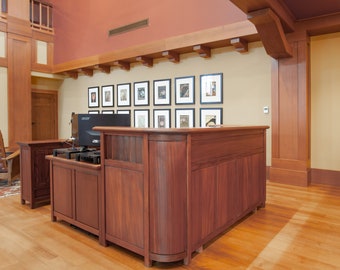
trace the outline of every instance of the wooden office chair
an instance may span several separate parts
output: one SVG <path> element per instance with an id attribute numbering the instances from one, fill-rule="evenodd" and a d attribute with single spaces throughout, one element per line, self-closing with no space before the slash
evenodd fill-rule
<path id="1" fill-rule="evenodd" d="M 19 149 L 13 152 L 8 152 L 4 145 L 3 137 L 1 131 L 0 132 L 0 180 L 6 180 L 8 181 L 8 185 L 12 185 L 12 180 L 19 178 L 20 174 L 20 151 Z"/>

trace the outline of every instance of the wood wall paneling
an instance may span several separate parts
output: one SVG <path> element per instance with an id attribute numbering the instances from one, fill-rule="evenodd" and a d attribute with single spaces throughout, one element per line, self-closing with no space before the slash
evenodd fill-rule
<path id="1" fill-rule="evenodd" d="M 15 146 L 18 141 L 30 141 L 32 136 L 31 115 L 31 43 L 31 39 L 29 38 L 13 34 L 8 34 L 8 122 L 9 146 Z"/>
<path id="2" fill-rule="evenodd" d="M 291 184 L 303 185 L 304 186 L 310 184 L 310 92 L 309 55 L 309 40 L 306 34 L 304 40 L 289 40 L 293 50 L 293 57 L 283 59 L 273 60 L 272 71 L 272 166 L 270 170 L 270 179 L 273 181 L 278 181 Z"/>

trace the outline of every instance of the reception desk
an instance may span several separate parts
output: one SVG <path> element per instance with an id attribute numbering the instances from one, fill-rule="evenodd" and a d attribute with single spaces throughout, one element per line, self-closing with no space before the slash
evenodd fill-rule
<path id="1" fill-rule="evenodd" d="M 102 211 L 103 236 L 105 244 L 114 243 L 143 256 L 145 265 L 150 266 L 153 261 L 168 262 L 183 260 L 186 265 L 190 263 L 193 252 L 203 250 L 203 245 L 214 238 L 251 212 L 265 206 L 266 196 L 266 126 L 257 126 L 237 127 L 226 127 L 177 129 L 149 129 L 114 127 L 95 127 L 94 129 L 101 132 L 101 170 L 103 182 Z"/>

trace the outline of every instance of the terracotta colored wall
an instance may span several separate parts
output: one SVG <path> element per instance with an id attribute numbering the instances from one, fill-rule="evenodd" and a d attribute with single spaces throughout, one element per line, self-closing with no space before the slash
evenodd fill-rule
<path id="1" fill-rule="evenodd" d="M 54 7 L 55 47 L 55 51 L 54 60 L 55 64 L 66 62 L 111 51 L 122 48 L 192 32 L 227 24 L 234 22 L 245 20 L 246 16 L 243 13 L 227 0 L 215 0 L 211 1 L 201 0 L 104 0 L 97 1 L 83 0 L 49 0 Z M 122 34 L 116 36 L 108 37 L 108 30 L 135 22 L 149 17 L 149 26 L 130 32 Z"/>

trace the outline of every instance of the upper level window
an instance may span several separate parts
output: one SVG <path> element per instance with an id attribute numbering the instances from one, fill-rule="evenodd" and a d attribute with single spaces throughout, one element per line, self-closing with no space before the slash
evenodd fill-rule
<path id="1" fill-rule="evenodd" d="M 1 6 L 0 11 L 3 13 L 7 13 L 7 0 L 0 0 L 1 4 Z"/>
<path id="2" fill-rule="evenodd" d="M 32 27 L 37 28 L 42 30 L 53 31 L 52 16 L 52 10 L 53 8 L 51 4 L 46 3 L 36 0 L 30 0 L 30 19 Z"/>

